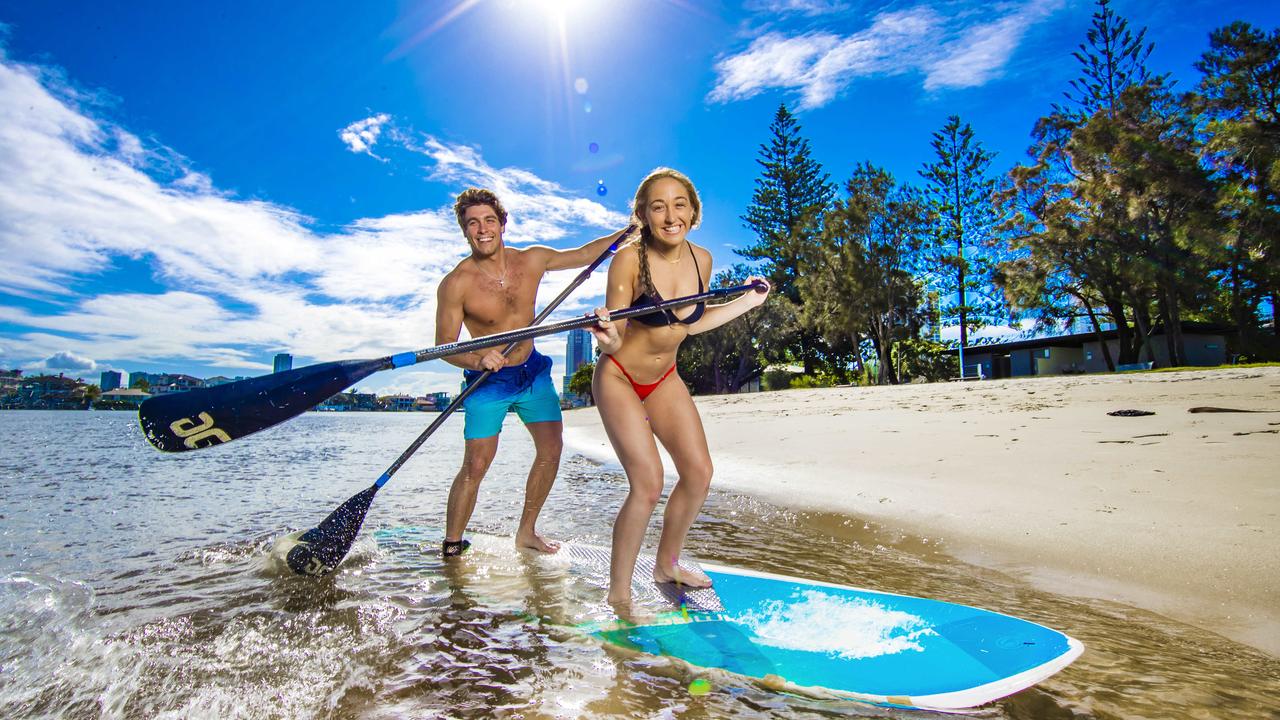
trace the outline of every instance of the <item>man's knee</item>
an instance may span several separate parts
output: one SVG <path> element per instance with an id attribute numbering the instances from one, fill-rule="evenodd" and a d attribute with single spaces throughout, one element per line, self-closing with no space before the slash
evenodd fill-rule
<path id="1" fill-rule="evenodd" d="M 463 475 L 467 481 L 478 483 L 486 474 L 496 455 L 496 437 L 491 447 L 488 438 L 480 440 L 478 445 L 468 447 L 465 453 L 462 470 Z"/>
<path id="2" fill-rule="evenodd" d="M 534 423 L 528 426 L 534 442 L 536 454 L 539 460 L 551 460 L 558 461 L 563 451 L 563 425 L 559 422 Z"/>
<path id="3" fill-rule="evenodd" d="M 563 439 L 559 434 L 551 438 L 545 439 L 535 444 L 535 451 L 539 461 L 551 461 L 558 462 L 563 453 Z"/>

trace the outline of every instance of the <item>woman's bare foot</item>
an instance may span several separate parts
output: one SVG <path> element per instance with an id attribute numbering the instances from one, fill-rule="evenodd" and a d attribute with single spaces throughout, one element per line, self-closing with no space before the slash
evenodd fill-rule
<path id="1" fill-rule="evenodd" d="M 661 568 L 655 566 L 654 579 L 656 583 L 673 583 L 686 587 L 699 589 L 712 587 L 713 582 L 708 576 L 696 570 L 682 567 L 677 564 L 670 566 L 668 573 Z"/>
<path id="2" fill-rule="evenodd" d="M 560 548 L 559 543 L 546 540 L 535 532 L 527 535 L 517 534 L 515 542 L 518 548 L 529 549 L 548 554 L 556 553 Z"/>
<path id="3" fill-rule="evenodd" d="M 623 619 L 629 620 L 632 614 L 631 601 L 631 596 L 628 588 L 625 594 L 621 592 L 616 593 L 611 589 L 606 598 L 606 602 L 610 605 L 618 616 Z"/>

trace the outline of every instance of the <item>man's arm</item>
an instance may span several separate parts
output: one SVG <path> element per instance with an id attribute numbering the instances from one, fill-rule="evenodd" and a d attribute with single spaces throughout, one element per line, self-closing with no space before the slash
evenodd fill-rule
<path id="1" fill-rule="evenodd" d="M 545 252 L 546 271 L 550 271 L 583 267 L 589 264 L 602 254 L 612 243 L 634 226 L 628 228 L 594 240 L 578 248 L 567 250 L 560 250 L 544 247 L 528 248 L 531 251 L 537 250 Z M 631 235 L 638 237 L 638 227 Z"/>
<path id="2" fill-rule="evenodd" d="M 463 298 L 464 292 L 459 278 L 451 273 L 444 278 L 439 285 L 437 294 L 436 335 L 436 344 L 440 345 L 455 342 L 459 337 L 464 316 Z M 445 361 L 455 366 L 469 370 L 499 369 L 505 365 L 506 359 L 498 348 L 489 348 L 443 357 Z"/>

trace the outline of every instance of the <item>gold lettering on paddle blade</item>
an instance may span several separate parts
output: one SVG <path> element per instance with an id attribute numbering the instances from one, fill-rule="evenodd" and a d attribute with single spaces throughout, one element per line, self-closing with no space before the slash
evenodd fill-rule
<path id="1" fill-rule="evenodd" d="M 200 412 L 195 419 L 189 418 L 184 418 L 177 420 L 170 424 L 170 430 L 177 436 L 184 439 L 184 446 L 193 449 L 207 447 L 211 445 L 228 442 L 232 439 L 226 432 L 214 426 L 214 419 L 206 412 Z M 196 423 L 197 418 L 200 422 Z"/>

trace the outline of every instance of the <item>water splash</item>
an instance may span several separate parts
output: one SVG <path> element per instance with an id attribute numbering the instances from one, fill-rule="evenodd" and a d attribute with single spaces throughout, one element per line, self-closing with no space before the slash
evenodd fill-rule
<path id="1" fill-rule="evenodd" d="M 936 634 L 922 618 L 900 611 L 890 610 L 878 603 L 858 598 L 845 598 L 815 590 L 807 590 L 792 596 L 800 602 L 769 601 L 740 615 L 737 619 L 752 629 L 760 643 L 784 649 L 826 653 L 845 659 L 861 659 L 924 649 L 917 640 L 923 636 Z"/>

